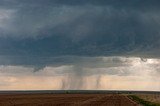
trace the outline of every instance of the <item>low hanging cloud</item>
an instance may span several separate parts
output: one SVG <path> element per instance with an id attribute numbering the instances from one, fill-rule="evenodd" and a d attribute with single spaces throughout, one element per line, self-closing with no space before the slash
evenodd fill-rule
<path id="1" fill-rule="evenodd" d="M 145 62 L 140 59 L 141 58 L 132 57 L 128 58 L 124 57 L 97 57 L 102 61 L 96 61 L 96 64 L 94 61 L 86 61 L 86 59 L 82 59 L 87 63 L 83 64 L 80 62 L 77 63 L 73 62 L 69 63 L 71 64 L 62 63 L 58 66 L 54 65 L 49 65 L 36 71 L 35 70 L 32 66 L 28 67 L 20 65 L 15 66 L 7 65 L 1 65 L 0 68 L 1 84 L 0 89 L 54 89 L 107 89 L 136 90 L 159 90 L 160 88 L 159 79 L 160 71 L 159 73 L 160 66 L 159 68 L 160 60 L 158 59 L 149 59 Z M 135 85 L 139 84 L 139 86 L 129 86 L 130 84 Z M 92 57 L 92 60 L 94 60 L 95 57 Z M 150 84 L 154 85 L 151 88 Z M 30 83 L 30 80 L 32 80 L 32 83 Z M 44 84 L 46 87 L 43 88 Z M 26 88 L 26 86 L 30 87 Z M 7 84 L 5 85 L 2 84 Z"/>

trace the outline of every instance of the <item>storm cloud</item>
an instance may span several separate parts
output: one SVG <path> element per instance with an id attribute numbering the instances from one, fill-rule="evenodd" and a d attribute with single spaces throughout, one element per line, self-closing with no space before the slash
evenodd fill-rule
<path id="1" fill-rule="evenodd" d="M 160 0 L 89 0 L 14 0 L 1 0 L 0 3 L 0 77 L 1 75 L 0 89 L 77 89 L 123 89 L 146 90 L 160 90 L 159 82 L 160 70 L 159 64 L 160 50 Z M 139 84 L 139 87 L 136 86 L 132 88 L 126 87 L 132 83 L 135 85 Z M 25 88 L 24 81 L 29 88 Z M 152 89 L 149 84 L 154 85 Z M 55 81 L 55 85 L 51 84 Z M 44 81 L 44 84 L 39 83 Z M 41 87 L 45 84 L 44 88 Z M 143 77 L 138 75 L 144 75 Z"/>
<path id="2" fill-rule="evenodd" d="M 147 0 L 145 1 L 139 0 L 131 1 L 125 0 L 121 1 L 109 0 L 104 0 L 100 1 L 94 0 L 71 0 L 67 1 L 61 0 L 47 0 L 45 1 L 41 0 L 37 1 L 29 0 L 2 0 L 0 8 L 0 55 L 48 55 L 52 56 L 73 55 L 92 56 L 123 55 L 127 55 L 147 57 L 159 57 L 160 33 L 159 29 L 160 27 L 160 11 L 158 6 L 159 2 L 158 0 L 152 1 Z"/>

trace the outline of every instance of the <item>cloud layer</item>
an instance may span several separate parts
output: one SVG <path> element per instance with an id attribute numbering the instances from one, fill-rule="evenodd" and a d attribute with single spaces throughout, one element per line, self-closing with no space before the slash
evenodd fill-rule
<path id="1" fill-rule="evenodd" d="M 77 0 L 37 0 L 39 1 L 31 0 L 1 0 L 0 3 L 0 76 L 0 89 L 122 89 L 145 90 L 160 90 L 159 75 L 160 77 L 159 66 L 160 62 L 159 58 L 160 46 L 160 1 L 158 0 L 151 1 L 151 0 Z M 140 86 L 129 86 L 131 84 Z M 53 81 L 55 85 L 52 85 Z"/>
<path id="2" fill-rule="evenodd" d="M 99 89 L 116 90 L 114 89 L 121 90 L 160 90 L 159 76 L 160 74 L 159 68 L 160 60 L 158 59 L 147 59 L 147 61 L 143 62 L 140 58 L 132 57 L 128 58 L 124 57 L 92 57 L 92 60 L 98 60 L 99 58 L 99 61 L 91 61 L 83 58 L 81 62 L 80 61 L 76 63 L 72 62 L 68 64 L 64 63 L 62 63 L 56 66 L 55 64 L 46 66 L 35 71 L 34 67 L 28 67 L 20 65 L 15 66 L 7 65 L 1 65 L 0 68 L 0 76 L 1 81 L 0 84 L 0 88 L 1 90 L 8 89 L 12 90 L 19 89 L 53 89 L 51 90 L 60 89 L 95 89 Z M 85 61 L 85 63 L 82 62 Z"/>
<path id="3" fill-rule="evenodd" d="M 159 57 L 160 33 L 159 29 L 160 27 L 160 11 L 158 6 L 159 2 L 158 0 L 152 1 L 147 0 L 143 1 L 139 0 L 132 1 L 122 0 L 124 1 L 104 0 L 99 1 L 95 0 L 76 0 L 78 1 L 71 0 L 67 1 L 67 2 L 63 0 L 59 1 L 55 0 L 39 0 L 39 2 L 30 0 L 15 0 L 11 1 L 7 0 L 2 0 L 0 8 L 0 45 L 1 55 L 49 55 L 53 56 L 58 55 L 102 55 L 125 55 L 140 56 L 155 57 Z"/>

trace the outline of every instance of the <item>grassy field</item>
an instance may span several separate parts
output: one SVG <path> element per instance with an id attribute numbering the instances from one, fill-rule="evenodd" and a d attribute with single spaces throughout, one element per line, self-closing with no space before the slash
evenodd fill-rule
<path id="1" fill-rule="evenodd" d="M 158 94 L 140 94 L 142 95 L 138 94 L 140 95 L 135 95 L 138 96 L 140 98 L 145 99 L 143 100 L 150 101 L 155 103 L 159 103 L 160 105 L 160 95 Z"/>
<path id="2" fill-rule="evenodd" d="M 160 95 L 158 94 L 138 94 L 134 95 L 129 95 L 128 97 L 135 101 L 136 101 L 141 104 L 145 106 L 160 106 Z"/>

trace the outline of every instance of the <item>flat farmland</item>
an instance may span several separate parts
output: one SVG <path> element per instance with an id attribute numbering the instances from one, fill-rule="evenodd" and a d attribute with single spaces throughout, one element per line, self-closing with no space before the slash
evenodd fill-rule
<path id="1" fill-rule="evenodd" d="M 125 95 L 111 94 L 1 94 L 0 97 L 0 106 L 36 106 L 139 106 L 138 104 L 130 99 L 126 96 Z"/>

